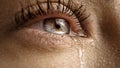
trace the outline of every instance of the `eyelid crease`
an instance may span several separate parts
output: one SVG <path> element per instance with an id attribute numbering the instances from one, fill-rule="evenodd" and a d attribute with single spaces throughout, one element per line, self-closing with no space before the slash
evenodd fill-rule
<path id="1" fill-rule="evenodd" d="M 31 10 L 31 8 L 33 8 L 36 4 L 28 5 L 27 7 L 23 8 L 23 6 L 21 6 L 22 8 L 21 8 L 21 11 L 18 12 L 15 14 L 15 20 L 17 24 L 22 24 L 22 22 L 24 22 L 24 18 L 26 21 L 27 19 L 25 19 L 26 18 L 26 15 L 30 15 L 27 17 L 32 18 L 32 16 L 35 17 L 35 14 L 33 13 L 34 11 L 33 9 Z M 60 0 L 59 3 L 58 3 L 59 5 L 61 4 L 61 5 L 63 5 L 63 10 L 61 10 L 67 12 L 68 11 L 71 12 L 72 11 L 72 16 L 74 14 L 76 15 L 76 17 L 79 17 L 82 16 L 82 14 L 80 10 L 83 7 L 83 5 L 80 6 L 79 8 L 76 9 L 77 8 L 73 9 L 74 7 L 72 7 L 73 6 L 72 2 L 71 2 L 72 0 L 69 0 L 68 4 L 65 3 L 65 2 L 61 2 Z M 42 5 L 40 5 L 41 3 L 43 4 L 43 3 L 49 3 L 45 1 L 41 2 L 37 0 L 37 5 L 39 7 L 39 10 L 38 11 L 40 10 L 40 13 L 46 15 L 46 12 L 43 10 Z M 50 2 L 52 4 L 52 3 L 57 3 L 57 1 L 50 1 Z M 23 19 L 23 21 L 20 23 L 19 21 L 21 21 L 19 19 L 21 17 L 21 20 Z M 78 15 L 79 13 L 81 13 L 81 15 Z M 65 7 L 68 7 L 65 9 Z M 68 10 L 71 10 L 71 11 Z M 20 15 L 22 15 L 20 16 Z M 64 1 L 64 0 L 63 0 Z M 71 4 L 71 5 L 70 5 Z M 50 6 L 50 5 L 49 5 Z M 48 7 L 48 6 L 47 7 Z M 31 11 L 31 12 L 30 12 Z M 33 11 L 33 12 L 32 11 Z M 77 16 L 78 15 L 78 16 Z M 81 21 L 80 22 L 81 22 Z"/>
<path id="2" fill-rule="evenodd" d="M 84 29 L 81 24 L 81 22 L 88 18 L 90 16 L 85 17 L 84 15 L 83 17 L 85 10 L 86 12 L 86 9 L 82 10 L 84 5 L 80 5 L 79 7 L 76 7 L 76 5 L 72 4 L 72 0 L 68 0 L 68 3 L 65 3 L 64 0 L 63 1 L 62 3 L 61 0 L 57 1 L 51 1 L 49 0 L 41 2 L 37 0 L 36 3 L 37 4 L 32 4 L 31 6 L 31 4 L 24 8 L 22 7 L 20 12 L 19 10 L 19 12 L 15 14 L 15 20 L 17 24 L 17 28 L 18 27 L 26 23 L 26 21 L 27 23 L 29 19 L 33 19 L 37 17 L 38 15 L 41 16 L 47 16 L 47 14 L 51 13 L 51 10 L 54 14 L 54 10 L 55 8 L 53 6 L 53 4 L 58 4 L 56 5 L 57 7 L 56 11 L 58 12 L 55 12 L 59 14 L 60 13 L 66 14 L 65 13 L 70 15 L 67 16 L 75 16 L 75 19 L 79 20 L 74 23 L 78 23 L 79 24 L 79 28 L 80 26 L 84 31 Z M 46 4 L 46 11 L 43 5 L 41 4 Z M 59 8 L 58 10 L 58 6 L 60 9 L 61 5 L 63 6 L 60 12 Z M 34 10 L 36 6 L 38 7 L 37 10 Z M 52 9 L 53 7 L 53 10 L 50 9 Z"/>
<path id="3" fill-rule="evenodd" d="M 82 30 L 82 28 L 79 28 L 82 26 L 77 26 L 80 24 L 76 23 L 77 19 L 75 19 L 67 14 L 65 14 L 59 13 L 59 14 L 56 12 L 52 13 L 54 14 L 49 14 L 45 16 L 39 16 L 32 20 L 29 20 L 27 24 L 26 22 L 25 26 L 24 24 L 23 27 L 27 27 L 28 25 L 28 27 L 33 24 L 35 24 L 41 21 L 42 20 L 50 18 L 57 18 L 64 19 L 69 22 L 69 23 L 71 27 L 74 32 L 78 32 L 78 30 Z"/>
<path id="4" fill-rule="evenodd" d="M 31 4 L 27 5 L 24 9 L 22 5 L 21 11 L 17 12 L 15 15 L 15 20 L 17 24 L 16 29 L 17 27 L 17 33 L 15 33 L 15 34 L 17 38 L 22 44 L 23 45 L 28 45 L 33 46 L 31 45 L 37 46 L 35 45 L 39 46 L 36 48 L 51 49 L 51 47 L 54 51 L 54 49 L 58 49 L 69 48 L 75 45 L 77 43 L 73 41 L 75 40 L 73 39 L 81 39 L 79 40 L 84 41 L 84 38 L 89 38 L 87 33 L 84 29 L 84 26 L 80 24 L 85 22 L 81 22 L 83 21 L 87 18 L 89 17 L 83 16 L 86 9 L 83 8 L 84 5 L 81 4 L 80 6 L 74 5 L 72 1 L 74 0 L 68 0 L 68 2 L 63 2 L 66 0 L 57 0 L 53 1 L 49 0 L 49 2 L 45 1 L 41 2 L 37 0 L 36 0 L 36 4 Z M 61 35 L 54 34 L 44 30 L 42 30 L 41 25 L 42 27 L 44 22 L 43 20 L 47 18 L 51 18 L 52 17 L 57 17 L 61 19 L 61 18 L 69 22 L 70 24 L 70 30 L 71 30 L 69 34 L 65 34 Z M 35 13 L 38 11 L 40 11 L 41 14 Z M 56 7 L 53 11 L 54 5 Z M 62 4 L 62 8 L 60 7 Z M 49 5 L 49 7 L 46 6 Z M 79 42 L 82 43 L 84 42 Z M 37 5 L 37 9 L 36 7 Z M 51 13 L 52 12 L 54 13 Z"/>

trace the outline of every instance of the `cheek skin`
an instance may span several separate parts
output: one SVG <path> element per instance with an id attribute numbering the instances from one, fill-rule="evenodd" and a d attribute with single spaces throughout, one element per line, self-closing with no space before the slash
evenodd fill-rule
<path id="1" fill-rule="evenodd" d="M 13 38 L 13 37 L 12 35 L 11 39 L 9 35 L 8 39 L 3 40 L 8 42 L 7 43 L 5 42 L 0 43 L 1 47 L 0 45 L 0 58 L 2 58 L 0 62 L 0 66 L 3 68 L 65 68 L 63 67 L 68 68 L 81 68 L 82 62 L 81 64 L 81 59 L 84 63 L 86 61 L 82 60 L 83 58 L 83 57 L 84 53 L 80 53 L 82 52 L 82 46 L 85 46 L 86 44 L 86 48 L 88 46 L 92 46 L 92 42 L 86 42 L 87 41 L 91 41 L 90 39 L 86 39 L 86 40 L 85 42 L 85 39 L 80 41 L 77 40 L 78 44 L 74 45 L 72 45 L 73 47 L 65 49 L 60 50 L 48 51 L 40 50 L 39 48 L 39 50 L 35 48 L 27 47 L 24 45 L 18 43 L 22 43 L 21 42 Z M 86 55 L 84 56 L 85 58 L 86 56 Z M 85 44 L 80 44 L 83 43 Z M 6 64 L 7 62 L 7 66 Z"/>
<path id="2" fill-rule="evenodd" d="M 83 39 L 82 39 L 78 41 L 77 39 L 77 43 L 74 44 L 74 42 L 70 40 L 70 38 L 66 39 L 61 38 L 61 40 L 66 40 L 63 42 L 68 43 L 66 44 L 61 44 L 62 41 L 58 42 L 57 44 L 52 41 L 51 42 L 56 46 L 51 45 L 48 48 L 47 45 L 49 43 L 44 43 L 45 46 L 43 46 L 43 50 L 38 49 L 42 47 L 41 45 L 37 45 L 36 47 L 32 46 L 31 42 L 27 42 L 30 41 L 36 45 L 35 42 L 43 44 L 43 43 L 42 43 L 38 41 L 33 41 L 33 39 L 30 39 L 30 37 L 34 37 L 35 36 L 28 34 L 32 32 L 29 32 L 25 31 L 21 32 L 17 32 L 11 36 L 8 35 L 9 33 L 3 36 L 3 32 L 8 29 L 4 29 L 4 27 L 8 26 L 10 26 L 5 24 L 9 24 L 8 19 L 11 19 L 13 15 L 14 14 L 10 14 L 13 13 L 17 10 L 14 9 L 18 8 L 18 0 L 11 1 L 5 0 L 3 2 L 3 4 L 1 1 L 0 7 L 4 7 L 0 11 L 1 12 L 0 21 L 3 23 L 0 23 L 0 30 L 1 28 L 0 35 L 0 68 L 119 68 L 120 66 L 120 48 L 119 44 L 120 34 L 119 23 L 120 19 L 119 15 L 119 5 L 120 1 L 119 0 L 86 0 L 86 2 L 89 2 L 90 1 L 90 5 L 91 9 L 95 10 L 96 14 L 92 14 L 94 15 L 98 15 L 96 17 L 99 19 L 93 19 L 97 20 L 98 26 L 102 25 L 100 26 L 102 27 L 96 27 L 95 25 L 93 26 L 95 30 L 93 30 L 94 34 L 91 35 L 95 36 L 95 41 L 94 41 Z M 113 10 L 115 10 L 116 9 L 117 11 L 116 15 L 114 15 Z M 103 9 L 103 5 L 105 7 L 105 6 L 109 6 L 109 8 L 110 9 L 106 8 Z M 109 3 L 115 4 L 113 5 L 115 6 L 110 6 L 109 5 Z M 111 9 L 111 7 L 113 8 L 116 6 L 115 3 L 118 6 L 114 9 Z M 106 11 L 103 14 L 102 10 Z M 44 51 L 47 46 L 47 51 Z M 41 34 L 38 33 L 41 38 Z M 57 50 L 57 48 L 59 49 L 63 49 L 61 50 Z M 11 3 L 12 7 L 10 6 L 9 6 Z M 48 39 L 45 35 L 44 38 L 45 36 L 48 41 Z M 36 38 L 34 40 L 37 40 L 37 36 Z M 68 40 L 72 42 L 65 41 Z M 26 35 L 26 36 L 24 35 L 25 33 Z M 71 45 L 67 45 L 67 44 L 69 44 Z M 78 1 L 73 1 L 76 2 Z M 92 8 L 91 6 L 92 3 Z M 10 13 L 7 12 L 9 11 Z M 28 45 L 25 44 L 30 44 Z M 53 51 L 50 50 L 52 49 Z M 25 1 L 27 0 L 23 0 Z M 34 0 L 30 0 L 32 1 Z M 82 0 L 78 0 L 80 1 Z M 107 14 L 106 12 L 107 10 Z M 116 27 L 117 25 L 117 29 Z M 96 33 L 96 37 L 95 35 Z"/>
<path id="3" fill-rule="evenodd" d="M 85 40 L 88 41 L 87 38 L 77 37 L 73 36 L 75 37 L 67 35 L 58 35 L 50 33 L 48 33 L 44 31 L 38 29 L 30 28 L 25 28 L 21 29 L 15 32 L 14 33 L 13 35 L 16 40 L 21 42 L 18 42 L 23 45 L 25 45 L 35 47 L 42 49 L 49 50 L 54 50 L 59 49 L 57 50 L 61 49 L 59 50 L 73 47 L 78 43 L 75 42 L 79 42 L 81 46 L 82 45 L 84 45 L 81 43 L 85 42 L 81 40 Z M 79 41 L 76 41 L 77 40 Z"/>
<path id="4" fill-rule="evenodd" d="M 38 48 L 50 50 L 55 49 L 61 49 L 73 47 L 71 46 L 75 44 L 76 43 L 72 42 L 73 40 L 69 37 L 66 35 L 67 36 L 63 35 L 59 35 L 48 33 L 45 32 L 38 29 L 34 29 L 26 28 L 21 30 L 20 30 L 17 32 L 15 34 L 17 40 L 21 41 L 21 44 L 28 45 L 29 46 L 38 47 Z"/>

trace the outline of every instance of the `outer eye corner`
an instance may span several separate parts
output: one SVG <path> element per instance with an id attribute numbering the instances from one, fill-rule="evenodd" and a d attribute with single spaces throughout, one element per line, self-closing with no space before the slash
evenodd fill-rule
<path id="1" fill-rule="evenodd" d="M 72 20 L 68 21 L 69 20 L 69 16 L 72 17 L 73 15 L 73 18 L 70 18 L 74 20 L 74 16 L 76 19 L 80 19 L 76 17 L 81 17 L 80 16 L 80 14 L 78 13 L 80 13 L 80 8 L 83 8 L 82 7 L 83 6 L 79 6 L 81 7 L 79 8 L 74 10 L 71 10 L 72 7 L 69 7 L 64 5 L 60 3 L 59 4 L 57 3 L 51 2 L 50 1 L 51 5 L 49 4 L 49 6 L 43 7 L 43 4 L 44 4 L 48 5 L 49 2 L 46 3 L 37 3 L 37 6 L 39 10 L 36 11 L 39 12 L 38 16 L 41 16 L 45 18 L 39 20 L 39 18 L 37 22 L 40 22 L 40 20 L 43 20 L 42 24 L 43 22 L 43 30 L 47 31 L 48 32 L 61 35 L 64 34 L 70 34 L 71 30 L 76 29 L 76 28 L 78 25 L 73 26 L 75 27 L 71 27 L 75 24 L 77 24 L 77 21 L 73 21 L 75 22 L 72 24 L 71 23 Z M 22 12 L 20 16 L 22 20 L 23 19 L 24 21 L 25 16 L 23 15 L 29 15 L 29 16 L 34 15 L 35 12 L 32 13 L 29 9 L 27 14 L 24 12 Z M 77 33 L 76 32 L 76 36 L 78 34 L 79 37 L 79 35 L 81 36 L 85 36 L 84 33 L 80 32 L 82 33 Z M 67 16 L 67 19 L 62 18 L 63 16 L 64 18 L 64 15 Z M 36 6 L 34 5 L 31 7 L 35 8 Z M 57 17 L 57 12 L 56 12 L 57 10 L 59 15 Z M 79 14 L 79 15 L 77 16 L 75 15 L 78 14 Z M 46 7 L 46 11 L 44 11 L 45 9 Z M 33 19 L 32 23 L 34 21 Z M 81 26 L 78 27 L 81 28 Z M 28 9 L 30 8 L 29 6 Z M 32 8 L 31 10 L 33 11 Z M 54 9 L 52 10 L 49 9 Z M 51 16 L 48 15 L 53 15 Z M 61 16 L 62 16 L 61 18 L 60 17 Z M 28 18 L 30 17 L 26 17 Z M 26 9 L 25 10 L 26 12 Z M 46 17 L 47 16 L 49 17 Z"/>
<path id="2" fill-rule="evenodd" d="M 73 9 L 72 10 L 69 4 L 69 8 L 67 5 L 55 2 L 51 2 L 49 5 L 49 9 L 51 9 L 53 8 L 53 10 L 48 10 L 48 6 L 46 5 L 50 2 L 46 2 L 42 3 L 39 3 L 39 6 L 37 3 L 37 9 L 35 4 L 31 6 L 36 9 L 33 13 L 31 11 L 28 13 L 26 8 L 23 9 L 27 12 L 22 12 L 18 15 L 17 20 L 18 21 L 23 23 L 20 23 L 20 28 L 21 28 L 17 33 L 18 41 L 20 38 L 20 42 L 21 42 L 25 45 L 36 45 L 40 47 L 40 48 L 44 48 L 46 49 L 50 47 L 51 48 L 56 48 L 54 49 L 61 48 L 65 48 L 72 47 L 70 46 L 76 44 L 74 43 L 72 38 L 79 39 L 79 38 L 81 39 L 87 37 L 87 34 L 84 33 L 84 30 L 80 21 L 85 17 L 80 15 L 81 9 L 77 8 Z M 35 17 L 33 18 L 29 18 L 30 15 L 35 15 Z M 60 6 L 59 9 L 56 7 Z M 44 6 L 41 4 L 45 4 Z M 37 11 L 37 14 L 33 14 L 36 13 Z M 27 22 L 26 20 L 27 17 Z M 32 8 L 31 10 L 33 10 Z M 52 5 L 52 8 L 51 7 Z M 51 12 L 48 12 L 49 11 Z M 22 26 L 24 27 L 21 27 Z"/>

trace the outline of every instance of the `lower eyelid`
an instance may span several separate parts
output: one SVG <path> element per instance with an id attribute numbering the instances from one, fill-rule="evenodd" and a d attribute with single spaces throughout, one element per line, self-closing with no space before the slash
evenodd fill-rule
<path id="1" fill-rule="evenodd" d="M 24 26 L 22 29 L 18 30 L 19 31 L 15 34 L 17 38 L 20 42 L 21 44 L 29 46 L 34 46 L 41 49 L 45 49 L 49 50 L 54 49 L 60 49 L 69 48 L 76 44 L 76 42 L 74 42 L 72 38 L 68 35 L 57 35 L 43 31 L 42 30 L 33 28 L 31 25 L 38 23 L 38 22 L 43 19 L 39 19 L 43 17 L 39 17 L 38 20 L 30 20 L 24 25 L 29 26 L 24 28 Z M 67 19 L 69 18 L 66 19 L 69 20 L 72 24 L 71 23 L 72 27 L 71 28 L 75 29 L 72 31 L 76 31 L 79 29 L 75 26 L 77 26 L 76 21 L 73 21 L 73 17 L 71 21 L 70 19 L 72 18 Z M 61 18 L 62 13 L 60 16 Z M 65 18 L 65 16 L 62 17 Z M 55 15 L 54 17 L 56 17 Z M 83 43 L 82 41 L 81 43 Z"/>
<path id="2" fill-rule="evenodd" d="M 71 46 L 73 45 L 76 43 L 74 42 L 73 41 L 68 35 L 57 35 L 49 33 L 47 33 L 43 31 L 42 31 L 35 29 L 25 28 L 23 29 L 18 31 L 16 35 L 17 39 L 22 43 L 25 45 L 34 46 L 40 48 L 49 50 L 54 49 L 61 49 L 73 47 Z"/>

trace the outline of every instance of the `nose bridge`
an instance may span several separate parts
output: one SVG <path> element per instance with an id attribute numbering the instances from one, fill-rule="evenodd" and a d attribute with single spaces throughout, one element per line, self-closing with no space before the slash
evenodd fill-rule
<path id="1" fill-rule="evenodd" d="M 114 62 L 117 66 L 118 64 L 118 63 L 120 59 L 119 60 L 120 54 L 120 13 L 117 12 L 120 11 L 120 7 L 119 9 L 117 4 L 116 6 L 117 3 L 114 4 L 107 4 L 103 6 L 105 7 L 101 7 L 101 11 L 102 9 L 101 13 L 100 17 L 101 15 L 101 20 L 99 20 L 100 25 L 99 23 L 100 28 L 101 36 L 102 37 L 101 42 L 103 42 L 100 47 L 101 47 L 105 54 L 107 54 L 106 57 L 108 58 L 105 58 L 109 60 L 109 62 Z M 108 55 L 109 53 L 109 56 L 107 56 Z"/>
<path id="2" fill-rule="evenodd" d="M 120 37 L 120 26 L 119 28 L 120 24 L 119 20 L 120 18 L 117 16 L 120 14 L 116 13 L 116 5 L 112 4 L 113 5 L 109 4 L 106 4 L 108 5 L 104 5 L 104 6 L 100 8 L 102 9 L 101 12 L 102 12 L 101 19 L 99 22 L 100 22 L 100 27 L 102 35 L 102 37 L 106 40 L 112 41 L 116 41 L 117 39 L 117 42 L 120 38 L 119 35 Z"/>

